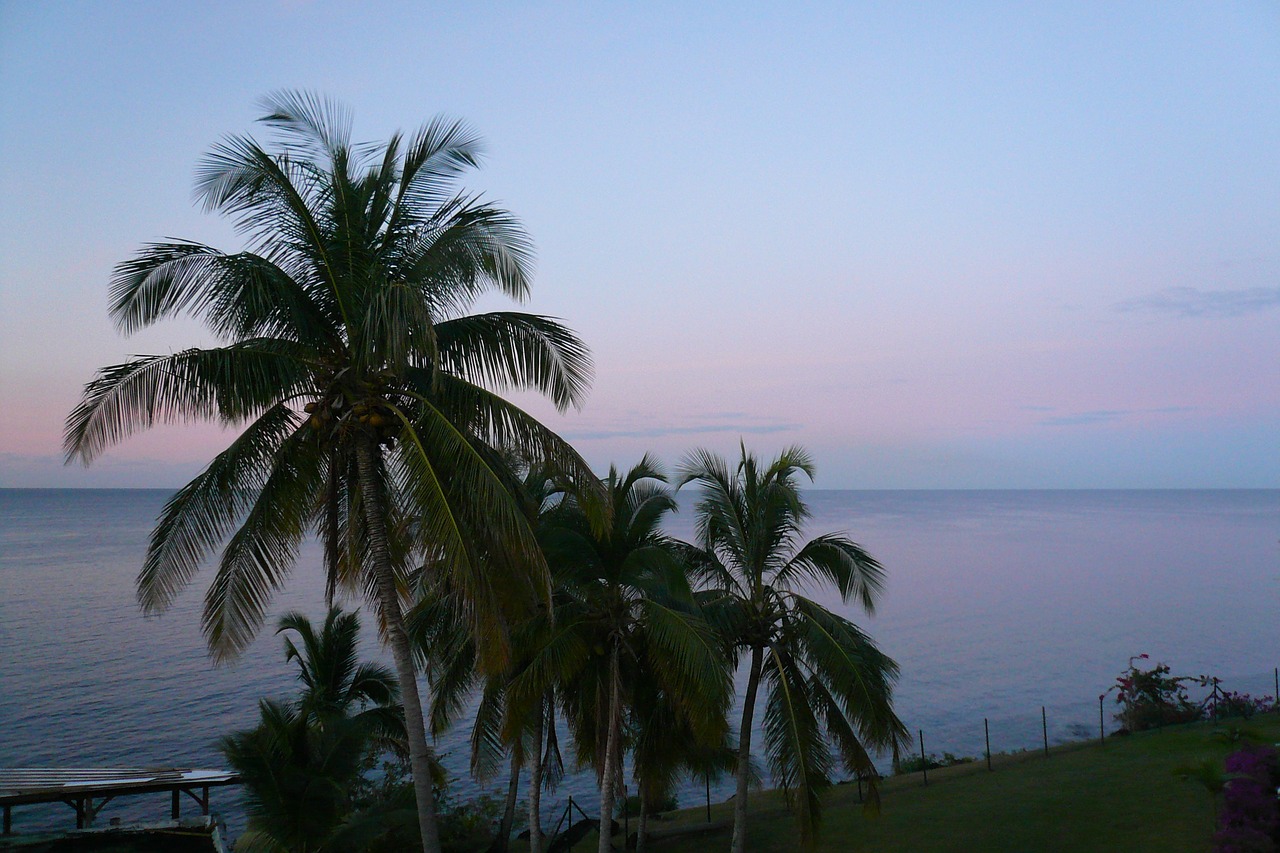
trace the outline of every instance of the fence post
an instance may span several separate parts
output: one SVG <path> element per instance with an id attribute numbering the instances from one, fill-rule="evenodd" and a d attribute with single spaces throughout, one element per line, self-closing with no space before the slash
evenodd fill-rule
<path id="1" fill-rule="evenodd" d="M 570 792 L 568 799 L 568 805 L 566 810 L 567 818 L 567 822 L 566 831 L 572 828 L 573 824 L 573 819 L 572 815 L 574 806 L 572 794 Z M 569 847 L 569 853 L 571 853 L 576 845 L 572 840 Z"/>
<path id="2" fill-rule="evenodd" d="M 1100 745 L 1105 745 L 1104 710 L 1104 702 L 1105 694 L 1101 694 L 1099 697 L 1099 733 Z"/>
<path id="3" fill-rule="evenodd" d="M 1049 749 L 1047 737 L 1047 715 L 1045 706 L 1042 706 L 1042 725 L 1044 749 L 1045 758 L 1049 758 Z"/>
<path id="4" fill-rule="evenodd" d="M 706 788 L 706 820 L 709 824 L 711 821 L 711 809 L 709 785 L 709 775 L 705 778 Z"/>
<path id="5" fill-rule="evenodd" d="M 923 733 L 922 729 L 920 729 L 919 734 L 921 761 L 924 785 L 927 786 L 928 783 L 927 778 L 928 763 L 925 755 Z"/>
<path id="6" fill-rule="evenodd" d="M 989 772 L 992 768 L 992 762 L 990 742 L 989 731 L 989 722 L 987 718 L 984 718 L 984 729 L 986 745 L 986 761 Z"/>

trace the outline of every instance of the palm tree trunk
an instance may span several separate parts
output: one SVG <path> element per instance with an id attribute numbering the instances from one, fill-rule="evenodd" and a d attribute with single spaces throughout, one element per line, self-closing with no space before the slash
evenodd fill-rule
<path id="1" fill-rule="evenodd" d="M 424 853 L 441 853 L 431 776 L 431 751 L 426 739 L 425 724 L 410 645 L 403 619 L 391 561 L 386 526 L 387 510 L 378 477 L 377 450 L 370 438 L 357 443 L 357 467 L 376 589 L 398 677 L 405 718 L 418 817 Z"/>
<path id="2" fill-rule="evenodd" d="M 540 815 L 540 803 L 543 769 L 542 765 L 543 751 L 543 724 L 546 712 L 545 700 L 539 701 L 533 731 L 533 747 L 530 758 L 530 776 L 528 805 L 529 811 L 528 829 L 529 833 L 529 853 L 541 853 L 542 837 Z"/>
<path id="3" fill-rule="evenodd" d="M 610 853 L 612 848 L 611 841 L 612 817 L 615 802 L 616 780 L 618 773 L 618 753 L 620 734 L 620 713 L 619 654 L 618 641 L 615 640 L 611 651 L 610 674 L 606 750 L 601 787 L 601 814 L 599 826 L 599 838 L 598 853 Z"/>
<path id="4" fill-rule="evenodd" d="M 513 750 L 510 765 L 510 775 L 503 816 L 500 823 L 496 839 L 490 849 L 499 853 L 504 853 L 509 849 L 510 836 L 515 816 L 516 801 L 521 768 L 519 760 Z"/>
<path id="5" fill-rule="evenodd" d="M 745 853 L 749 769 L 752 725 L 757 693 L 762 667 L 762 647 L 753 647 L 748 681 L 746 690 L 740 731 L 736 779 L 736 790 L 734 804 L 734 819 L 731 849 L 731 853 Z"/>
<path id="6" fill-rule="evenodd" d="M 637 824 L 637 832 L 636 853 L 643 853 L 646 847 L 648 815 L 648 808 L 645 783 L 642 778 L 637 785 L 638 790 L 639 812 Z"/>

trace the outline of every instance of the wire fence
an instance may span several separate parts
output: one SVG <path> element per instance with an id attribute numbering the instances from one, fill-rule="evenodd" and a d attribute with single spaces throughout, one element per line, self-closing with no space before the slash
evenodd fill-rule
<path id="1" fill-rule="evenodd" d="M 927 719 L 905 718 L 912 735 L 911 747 L 899 752 L 896 768 L 892 754 L 875 756 L 880 777 L 892 776 L 896 770 L 920 774 L 922 784 L 928 784 L 928 771 L 951 764 L 984 762 L 995 772 L 1000 764 L 991 760 L 1003 754 L 1037 753 L 1050 758 L 1054 747 L 1071 743 L 1102 742 L 1120 729 L 1116 693 L 1105 690 L 1093 698 L 1071 702 L 1046 703 L 1018 713 L 979 717 L 972 708 L 952 713 L 935 713 Z M 599 815 L 599 793 L 592 773 L 570 773 L 554 791 L 543 794 L 542 825 L 549 838 L 560 840 L 554 850 L 568 850 L 593 827 Z M 1242 694 L 1265 699 L 1267 706 L 1280 711 L 1280 666 L 1269 672 L 1187 683 L 1188 697 L 1203 710 L 1204 718 L 1214 720 L 1226 695 Z M 712 821 L 712 806 L 731 801 L 735 786 L 732 777 L 710 780 L 701 777 L 686 780 L 675 792 L 679 808 L 705 808 L 706 823 Z M 52 805 L 23 807 L 22 824 L 29 829 L 66 826 L 66 806 Z M 234 837 L 242 827 L 243 799 L 235 792 L 221 795 L 215 807 L 225 817 Z M 155 814 L 155 802 L 124 805 L 111 811 L 127 820 Z M 619 821 L 623 830 L 635 822 L 623 814 Z M 857 784 L 861 790 L 863 780 L 852 778 L 831 781 Z M 753 744 L 762 744 L 759 730 L 753 736 Z M 517 813 L 519 824 L 527 813 L 522 807 Z M 620 802 L 632 790 L 624 785 Z M 624 778 L 632 778 L 628 766 Z"/>
<path id="2" fill-rule="evenodd" d="M 912 748 L 898 752 L 897 771 L 918 774 L 922 785 L 927 785 L 929 771 L 953 764 L 985 763 L 988 769 L 998 773 L 1001 755 L 1028 753 L 1051 759 L 1055 747 L 1071 744 L 1103 743 L 1123 727 L 1116 718 L 1121 709 L 1114 691 L 1107 688 L 1095 697 L 1079 701 L 1047 703 L 1019 713 L 980 717 L 972 713 L 947 714 L 911 727 Z M 543 827 L 549 838 L 560 840 L 554 851 L 568 851 L 595 826 L 599 815 L 599 793 L 577 776 L 569 777 L 553 797 L 544 796 Z M 1188 699 L 1202 710 L 1203 718 L 1211 721 L 1218 717 L 1227 694 L 1243 694 L 1262 701 L 1269 710 L 1280 710 L 1280 666 L 1270 672 L 1186 682 Z M 711 782 L 700 777 L 688 781 L 677 793 L 678 807 L 705 809 L 705 823 L 713 822 L 713 805 L 731 802 L 734 787 L 732 778 Z M 891 753 L 875 757 L 880 778 L 895 774 L 895 763 Z M 620 830 L 634 829 L 634 822 L 624 814 L 618 820 Z M 861 793 L 865 779 L 834 779 L 856 785 Z"/>

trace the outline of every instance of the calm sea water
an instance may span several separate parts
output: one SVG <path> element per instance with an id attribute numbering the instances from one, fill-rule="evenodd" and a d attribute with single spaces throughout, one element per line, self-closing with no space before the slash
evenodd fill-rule
<path id="1" fill-rule="evenodd" d="M 815 516 L 808 532 L 847 531 L 889 569 L 889 588 L 875 617 L 863 615 L 818 590 L 813 595 L 862 623 L 902 668 L 896 703 L 907 725 L 925 732 L 927 750 L 976 755 L 983 749 L 982 718 L 990 718 L 993 750 L 1027 748 L 1038 743 L 1043 705 L 1054 741 L 1098 730 L 1098 699 L 1133 654 L 1146 653 L 1185 674 L 1216 673 L 1228 688 L 1271 693 L 1280 644 L 1280 490 L 1239 491 L 814 491 L 808 495 Z M 165 616 L 144 618 L 135 604 L 133 584 L 153 522 L 169 492 L 143 490 L 0 490 L 0 766 L 224 766 L 215 744 L 222 734 L 254 724 L 258 697 L 287 697 L 296 689 L 278 638 L 268 630 L 232 665 L 213 667 L 207 659 L 199 628 L 201 597 L 210 575 L 201 576 Z M 308 547 L 274 610 L 323 614 L 323 585 L 318 548 Z M 109 805 L 102 815 L 167 817 L 167 799 L 158 796 Z M 68 824 L 70 808 L 16 809 L 17 829 Z M 463 729 L 439 744 L 449 766 L 465 777 L 467 732 Z M 215 808 L 236 828 L 243 821 L 236 793 L 214 791 Z M 591 780 L 571 777 L 550 800 L 590 799 Z M 677 536 L 691 536 L 692 520 L 686 511 L 668 526 Z M 700 785 L 683 791 L 685 802 L 701 800 Z M 479 790 L 464 778 L 457 789 L 464 797 Z M 730 792 L 727 782 L 712 797 Z"/>

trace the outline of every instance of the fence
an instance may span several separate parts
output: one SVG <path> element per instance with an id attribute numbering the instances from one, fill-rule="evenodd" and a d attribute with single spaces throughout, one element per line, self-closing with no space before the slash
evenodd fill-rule
<path id="1" fill-rule="evenodd" d="M 999 770 L 992 756 L 1017 753 L 1037 753 L 1045 759 L 1052 757 L 1054 747 L 1072 743 L 1103 742 L 1120 728 L 1114 717 L 1119 709 L 1114 692 L 1104 691 L 1095 698 L 1075 702 L 1042 704 L 1020 714 L 980 717 L 961 713 L 933 719 L 928 725 L 911 725 L 912 749 L 898 754 L 898 769 L 920 773 L 922 784 L 927 786 L 929 770 L 953 763 L 984 762 L 988 770 Z M 1188 683 L 1189 698 L 1204 709 L 1206 717 L 1213 720 L 1222 697 L 1231 692 L 1269 699 L 1272 707 L 1280 711 L 1280 666 L 1271 672 L 1212 679 L 1202 684 Z M 555 799 L 543 811 L 544 832 L 557 827 L 580 826 L 577 840 L 567 835 L 555 851 L 570 850 L 586 831 L 584 824 L 599 817 L 598 791 L 577 784 L 577 791 Z M 731 801 L 734 781 L 722 778 L 717 784 L 699 777 L 678 790 L 680 808 L 706 808 L 706 822 L 712 822 L 712 804 Z M 892 755 L 877 755 L 877 768 L 885 777 L 895 771 Z M 862 790 L 862 779 L 849 779 L 855 784 Z M 565 787 L 578 781 L 570 776 Z M 627 830 L 626 815 L 619 820 Z M 761 743 L 757 731 L 753 744 Z"/>

